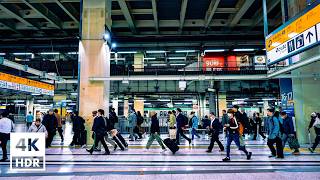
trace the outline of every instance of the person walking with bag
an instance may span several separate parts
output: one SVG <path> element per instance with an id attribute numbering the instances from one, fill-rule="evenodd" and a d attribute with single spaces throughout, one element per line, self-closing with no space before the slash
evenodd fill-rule
<path id="1" fill-rule="evenodd" d="M 182 110 L 179 108 L 177 108 L 177 115 L 176 120 L 177 124 L 177 128 L 176 141 L 178 146 L 180 143 L 180 135 L 189 142 L 190 145 L 191 143 L 191 139 L 189 138 L 185 135 L 184 136 L 183 130 L 185 127 L 186 126 L 185 121 L 188 118 L 186 117 L 182 114 Z"/>
<path id="2" fill-rule="evenodd" d="M 103 146 L 105 150 L 105 155 L 110 155 L 110 152 L 104 138 L 106 134 L 107 130 L 107 129 L 104 117 L 104 110 L 100 109 L 98 110 L 98 114 L 96 118 L 94 118 L 93 127 L 92 125 L 92 130 L 94 133 L 94 143 L 90 150 L 86 149 L 90 154 L 92 154 L 95 148 L 98 144 L 100 141 Z"/>
<path id="3" fill-rule="evenodd" d="M 211 153 L 214 145 L 214 142 L 218 142 L 217 143 L 220 149 L 220 152 L 222 152 L 224 151 L 224 147 L 220 141 L 219 138 L 219 133 L 222 128 L 222 124 L 220 122 L 218 118 L 216 118 L 214 113 L 212 111 L 209 115 L 211 120 L 209 130 L 211 133 L 211 137 L 210 144 L 207 151 L 205 152 L 210 153 Z"/>
<path id="4" fill-rule="evenodd" d="M 159 121 L 157 117 L 157 113 L 153 112 L 151 112 L 151 126 L 150 131 L 151 133 L 147 143 L 146 148 L 148 150 L 155 139 L 156 139 L 156 140 L 161 147 L 163 151 L 162 152 L 163 154 L 166 150 L 166 149 L 163 143 L 161 138 L 160 137 L 160 130 Z"/>
<path id="5" fill-rule="evenodd" d="M 134 132 L 134 128 L 136 127 L 137 123 L 137 117 L 134 109 L 132 109 L 131 112 L 128 117 L 129 124 L 129 128 L 130 136 L 129 135 L 130 140 L 128 141 L 133 141 L 138 139 L 138 135 Z"/>
<path id="6" fill-rule="evenodd" d="M 192 141 L 194 140 L 194 136 L 197 136 L 199 139 L 200 137 L 197 132 L 199 121 L 197 116 L 196 116 L 194 111 L 193 110 L 190 114 L 190 119 L 189 126 L 191 130 L 192 137 Z"/>
<path id="7" fill-rule="evenodd" d="M 291 154 L 298 155 L 299 155 L 299 148 L 300 146 L 295 136 L 294 128 L 293 123 L 292 117 L 289 117 L 286 112 L 281 112 L 280 115 L 283 121 L 283 129 L 282 140 L 282 144 L 283 148 L 284 148 L 287 141 L 289 142 L 289 147 L 292 149 L 294 149 L 294 152 Z"/>
<path id="8" fill-rule="evenodd" d="M 57 123 L 58 125 L 57 119 L 54 114 L 53 110 L 51 108 L 48 113 L 49 114 L 44 115 L 42 122 L 42 123 L 46 128 L 48 132 L 48 138 L 46 140 L 46 148 L 50 147 L 54 137 L 56 135 Z"/>
<path id="9" fill-rule="evenodd" d="M 320 114 L 315 112 L 314 111 L 311 115 L 311 119 L 308 129 L 310 135 L 310 130 L 313 126 L 316 134 L 316 137 L 313 145 L 311 146 L 313 147 L 308 148 L 311 153 L 313 153 L 316 148 L 320 142 Z"/>
<path id="10" fill-rule="evenodd" d="M 15 126 L 12 120 L 8 118 L 9 114 L 7 111 L 6 111 L 1 114 L 0 125 L 0 142 L 2 150 L 2 160 L 1 158 L 0 162 L 3 162 L 7 160 L 8 159 L 7 154 L 7 143 L 10 139 L 10 133 L 14 131 L 14 128 Z"/>

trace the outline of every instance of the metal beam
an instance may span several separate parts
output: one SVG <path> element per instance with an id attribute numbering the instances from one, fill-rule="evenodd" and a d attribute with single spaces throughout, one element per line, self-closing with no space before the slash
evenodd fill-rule
<path id="1" fill-rule="evenodd" d="M 55 2 L 67 15 L 77 23 L 79 23 L 79 21 L 77 17 L 72 13 L 71 12 L 72 8 L 70 7 L 66 8 L 68 7 L 64 7 L 66 6 L 59 1 L 61 0 L 55 0 Z"/>
<path id="2" fill-rule="evenodd" d="M 212 0 L 206 13 L 205 20 L 205 28 L 208 28 L 212 20 L 213 16 L 215 13 L 219 4 L 220 0 Z"/>
<path id="3" fill-rule="evenodd" d="M 252 26 L 254 27 L 255 26 L 261 22 L 262 22 L 263 18 L 263 11 L 262 6 L 260 9 L 259 7 L 259 11 L 258 9 L 255 14 L 251 17 L 253 17 L 253 22 Z M 267 2 L 267 11 L 268 13 L 274 9 L 280 2 L 282 0 L 270 0 L 268 1 Z"/>
<path id="4" fill-rule="evenodd" d="M 183 32 L 182 31 L 184 25 L 186 12 L 188 1 L 189 0 L 182 0 L 180 15 L 180 21 L 179 28 L 179 32 Z"/>
<path id="5" fill-rule="evenodd" d="M 34 10 L 38 13 L 45 19 L 57 28 L 60 29 L 62 29 L 62 23 L 60 19 L 45 6 L 43 4 L 37 3 L 30 3 L 29 1 L 25 0 L 23 0 L 23 4 L 24 3 L 29 7 Z"/>
<path id="6" fill-rule="evenodd" d="M 234 27 L 237 23 L 238 24 L 239 21 L 242 17 L 247 11 L 254 2 L 256 0 L 245 0 L 242 4 L 241 8 L 239 10 L 233 17 L 233 18 L 230 23 L 230 27 Z"/>
<path id="7" fill-rule="evenodd" d="M 132 14 L 144 15 L 145 14 L 153 14 L 153 9 L 131 9 L 130 12 Z M 123 15 L 122 11 L 120 10 L 112 10 L 112 15 Z"/>
<path id="8" fill-rule="evenodd" d="M 155 27 L 157 33 L 159 33 L 159 26 L 158 17 L 157 12 L 158 14 L 157 9 L 157 4 L 156 0 L 152 0 L 152 11 L 154 19 Z"/>
<path id="9" fill-rule="evenodd" d="M 129 9 L 127 5 L 125 0 L 117 0 L 125 18 L 129 26 L 129 27 L 133 33 L 137 33 L 135 25 L 133 21 L 133 19 L 129 11 Z"/>
<path id="10" fill-rule="evenodd" d="M 16 33 L 24 36 L 24 34 L 23 34 L 19 31 L 18 31 L 13 23 L 11 23 L 0 21 L 0 24 L 6 28 L 4 29 L 8 29 Z"/>
<path id="11" fill-rule="evenodd" d="M 26 20 L 22 17 L 16 13 L 13 12 L 1 4 L 0 5 L 0 9 L 3 11 L 12 18 L 14 18 L 18 20 L 28 26 L 31 27 L 35 28 L 39 30 L 40 28 L 34 25 Z"/>

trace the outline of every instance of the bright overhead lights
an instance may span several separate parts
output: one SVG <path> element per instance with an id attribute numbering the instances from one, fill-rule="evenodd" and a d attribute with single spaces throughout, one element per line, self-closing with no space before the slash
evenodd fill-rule
<path id="1" fill-rule="evenodd" d="M 163 102 L 171 102 L 171 100 L 169 99 L 158 99 L 158 101 Z"/>
<path id="2" fill-rule="evenodd" d="M 249 48 L 245 49 L 233 49 L 233 51 L 238 52 L 248 51 L 252 51 L 256 50 L 252 48 Z"/>
<path id="3" fill-rule="evenodd" d="M 172 66 L 183 66 L 187 64 L 183 63 L 181 64 L 169 64 Z"/>
<path id="4" fill-rule="evenodd" d="M 16 103 L 20 103 L 25 101 L 23 100 L 15 100 L 12 102 Z"/>
<path id="5" fill-rule="evenodd" d="M 167 51 L 160 50 L 158 51 L 154 50 L 152 51 L 146 51 L 146 53 L 165 53 Z"/>
<path id="6" fill-rule="evenodd" d="M 70 93 L 70 95 L 75 96 L 79 95 L 77 94 L 79 93 Z"/>
<path id="7" fill-rule="evenodd" d="M 169 60 L 175 60 L 182 59 L 186 59 L 186 57 L 168 57 Z"/>
<path id="8" fill-rule="evenodd" d="M 273 98 L 264 98 L 261 100 L 266 101 L 276 100 Z"/>
<path id="9" fill-rule="evenodd" d="M 144 60 L 155 60 L 157 58 L 154 57 L 150 57 L 152 58 L 144 58 Z"/>
<path id="10" fill-rule="evenodd" d="M 116 46 L 116 43 L 112 43 L 111 47 L 114 48 L 116 48 L 117 44 Z"/>
<path id="11" fill-rule="evenodd" d="M 6 53 L 0 53 L 1 57 L 2 56 L 6 55 Z"/>
<path id="12" fill-rule="evenodd" d="M 47 100 L 37 100 L 37 102 L 41 103 L 45 103 L 49 101 Z"/>
<path id="13" fill-rule="evenodd" d="M 38 93 L 33 93 L 30 95 L 37 96 L 42 95 Z"/>
<path id="14" fill-rule="evenodd" d="M 110 33 L 106 32 L 103 36 L 103 39 L 106 41 L 110 39 Z"/>
<path id="15" fill-rule="evenodd" d="M 61 53 L 57 52 L 43 52 L 39 54 L 43 55 L 59 55 Z"/>
<path id="16" fill-rule="evenodd" d="M 20 52 L 16 53 L 13 53 L 13 55 L 32 55 L 34 53 L 26 52 Z"/>
<path id="17" fill-rule="evenodd" d="M 204 53 L 211 52 L 223 52 L 226 50 L 224 49 L 207 49 L 209 50 L 204 50 Z"/>
<path id="18" fill-rule="evenodd" d="M 151 64 L 151 66 L 167 66 L 167 64 Z"/>
<path id="19" fill-rule="evenodd" d="M 136 51 L 123 51 L 119 52 L 116 53 L 120 54 L 134 54 L 138 52 Z"/>
<path id="20" fill-rule="evenodd" d="M 67 54 L 71 55 L 75 55 L 79 53 L 77 52 L 68 52 Z"/>
<path id="21" fill-rule="evenodd" d="M 129 84 L 129 80 L 122 80 L 122 84 Z"/>
<path id="22" fill-rule="evenodd" d="M 174 52 L 179 53 L 189 53 L 196 52 L 196 50 L 177 50 Z"/>

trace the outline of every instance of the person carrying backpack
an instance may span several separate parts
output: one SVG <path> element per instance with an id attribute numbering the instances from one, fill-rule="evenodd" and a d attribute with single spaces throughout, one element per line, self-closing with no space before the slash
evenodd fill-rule
<path id="1" fill-rule="evenodd" d="M 297 140 L 295 136 L 295 134 L 292 117 L 289 117 L 286 112 L 281 112 L 280 114 L 282 119 L 282 123 L 283 129 L 282 138 L 283 148 L 284 148 L 287 141 L 289 142 L 289 146 L 294 149 L 294 152 L 291 154 L 298 155 L 299 153 L 299 149 L 300 145 L 299 145 Z"/>
<path id="2" fill-rule="evenodd" d="M 177 108 L 177 115 L 176 120 L 177 124 L 177 128 L 176 141 L 179 146 L 180 142 L 179 144 L 180 139 L 180 135 L 189 142 L 190 145 L 191 143 L 191 139 L 186 136 L 183 132 L 183 128 L 185 128 L 186 124 L 185 125 L 185 120 L 188 118 L 186 117 L 182 114 L 182 110 L 179 108 Z"/>
<path id="3" fill-rule="evenodd" d="M 267 110 L 267 114 L 269 118 L 268 121 L 268 140 L 267 144 L 271 152 L 271 155 L 268 157 L 271 157 L 284 158 L 282 142 L 281 138 L 280 127 L 280 123 L 278 118 L 276 117 L 275 110 L 274 108 L 268 108 Z M 275 144 L 276 142 L 276 151 L 273 145 Z"/>
<path id="4" fill-rule="evenodd" d="M 310 130 L 313 126 L 316 134 L 316 136 L 315 141 L 312 147 L 308 148 L 311 153 L 313 153 L 316 148 L 320 142 L 320 114 L 315 112 L 311 113 L 311 119 L 308 129 L 309 133 L 310 131 Z"/>
<path id="5" fill-rule="evenodd" d="M 196 116 L 194 111 L 193 110 L 190 114 L 190 117 L 189 126 L 191 130 L 192 137 L 192 141 L 194 140 L 194 136 L 197 136 L 199 139 L 200 137 L 197 132 L 199 121 L 197 116 Z"/>

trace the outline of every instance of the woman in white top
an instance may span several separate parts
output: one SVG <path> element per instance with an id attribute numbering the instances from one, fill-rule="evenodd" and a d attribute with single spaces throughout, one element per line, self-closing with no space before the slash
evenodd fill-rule
<path id="1" fill-rule="evenodd" d="M 7 154 L 7 141 L 10 140 L 10 132 L 13 132 L 14 128 L 14 124 L 12 120 L 8 118 L 7 118 L 9 114 L 8 112 L 4 112 L 1 114 L 0 125 L 0 141 L 3 154 L 3 158 L 0 161 L 2 162 L 7 160 L 8 159 Z"/>
<path id="2" fill-rule="evenodd" d="M 47 139 L 48 133 L 45 127 L 41 122 L 41 119 L 39 118 L 37 118 L 35 122 L 31 125 L 28 131 L 29 132 L 34 132 L 45 133 L 45 136 Z"/>

